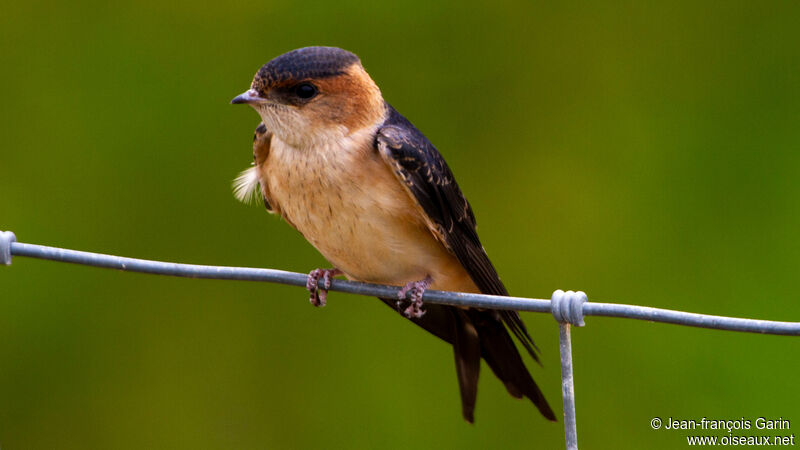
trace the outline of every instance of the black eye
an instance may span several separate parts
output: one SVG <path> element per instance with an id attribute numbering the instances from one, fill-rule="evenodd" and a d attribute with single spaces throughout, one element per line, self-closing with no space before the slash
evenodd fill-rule
<path id="1" fill-rule="evenodd" d="M 296 96 L 302 99 L 310 99 L 314 97 L 318 92 L 317 87 L 310 83 L 301 83 L 294 88 L 294 92 Z"/>

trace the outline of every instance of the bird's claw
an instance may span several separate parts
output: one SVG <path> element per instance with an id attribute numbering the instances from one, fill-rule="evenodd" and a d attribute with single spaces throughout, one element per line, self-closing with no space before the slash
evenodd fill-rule
<path id="1" fill-rule="evenodd" d="M 327 294 L 330 287 L 332 278 L 342 273 L 341 271 L 335 268 L 331 269 L 319 269 L 319 268 L 310 272 L 307 279 L 306 287 L 310 294 L 310 303 L 318 308 L 326 305 Z M 320 279 L 322 283 L 320 287 Z"/>
<path id="2" fill-rule="evenodd" d="M 408 299 L 410 302 L 409 306 L 402 313 L 408 318 L 420 318 L 426 313 L 422 308 L 423 302 L 422 298 L 424 293 L 431 284 L 433 280 L 429 275 L 424 279 L 406 284 L 398 293 L 398 298 L 400 299 L 397 303 L 397 307 L 400 308 L 403 300 L 405 300 L 409 292 L 411 293 Z"/>

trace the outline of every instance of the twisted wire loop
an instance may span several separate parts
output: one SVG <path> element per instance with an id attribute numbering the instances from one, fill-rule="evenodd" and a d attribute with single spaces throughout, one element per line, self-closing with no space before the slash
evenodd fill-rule
<path id="1" fill-rule="evenodd" d="M 568 323 L 572 325 L 581 327 L 585 326 L 584 317 L 583 306 L 588 300 L 587 295 L 582 291 L 575 292 L 570 290 L 565 292 L 559 289 L 552 294 L 551 301 L 552 314 L 557 321 L 561 323 Z"/>
<path id="2" fill-rule="evenodd" d="M 11 243 L 16 241 L 16 237 L 14 233 L 9 231 L 0 231 L 0 264 L 6 265 L 10 265 L 12 261 L 11 247 Z"/>

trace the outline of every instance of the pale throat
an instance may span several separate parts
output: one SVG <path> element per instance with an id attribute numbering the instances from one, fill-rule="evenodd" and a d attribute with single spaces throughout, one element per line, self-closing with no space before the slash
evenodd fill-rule
<path id="1" fill-rule="evenodd" d="M 375 114 L 375 119 L 368 125 L 355 129 L 351 129 L 342 124 L 334 125 L 322 123 L 311 119 L 298 110 L 288 107 L 280 106 L 258 105 L 255 109 L 259 114 L 268 130 L 272 132 L 274 136 L 288 146 L 303 150 L 346 148 L 355 145 L 363 144 L 364 139 L 376 132 L 378 127 L 385 121 L 386 113 Z"/>

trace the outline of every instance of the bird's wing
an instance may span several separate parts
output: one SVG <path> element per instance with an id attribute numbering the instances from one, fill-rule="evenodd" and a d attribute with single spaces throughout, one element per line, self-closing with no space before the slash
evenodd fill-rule
<path id="1" fill-rule="evenodd" d="M 509 295 L 478 238 L 475 217 L 467 200 L 459 188 L 451 171 L 441 155 L 424 135 L 387 103 L 388 117 L 376 135 L 376 149 L 426 214 L 426 220 L 431 231 L 457 258 L 481 292 L 490 295 Z M 522 343 L 534 359 L 538 360 L 533 341 L 517 313 L 512 311 L 497 311 L 502 319 Z"/>
<path id="2" fill-rule="evenodd" d="M 262 166 L 269 155 L 272 135 L 263 122 L 259 124 L 254 133 L 253 142 L 253 157 L 254 161 L 252 166 L 241 172 L 239 176 L 235 179 L 233 185 L 235 197 L 241 201 L 248 203 L 254 198 L 261 197 L 268 212 L 272 213 L 276 212 L 270 197 L 266 182 L 262 182 L 261 177 L 265 176 Z"/>

